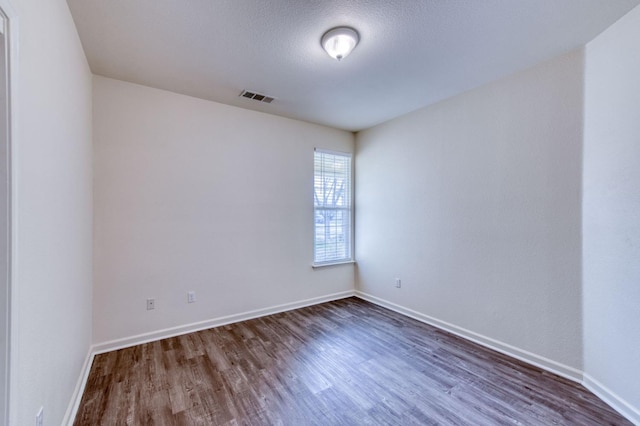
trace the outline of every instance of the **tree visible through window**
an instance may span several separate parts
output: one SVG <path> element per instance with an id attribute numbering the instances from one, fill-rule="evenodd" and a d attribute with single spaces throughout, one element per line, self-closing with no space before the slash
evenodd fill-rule
<path id="1" fill-rule="evenodd" d="M 351 203 L 351 154 L 326 151 L 316 149 L 314 157 L 314 264 L 338 263 L 352 260 L 351 224 L 352 220 Z"/>

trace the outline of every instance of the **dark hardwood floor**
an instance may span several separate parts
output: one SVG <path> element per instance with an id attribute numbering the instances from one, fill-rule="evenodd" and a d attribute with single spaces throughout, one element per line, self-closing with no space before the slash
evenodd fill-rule
<path id="1" fill-rule="evenodd" d="M 580 385 L 445 332 L 356 298 L 350 298 L 141 345 L 96 356 L 75 422 L 79 425 L 440 425 L 627 425 L 631 424 Z"/>

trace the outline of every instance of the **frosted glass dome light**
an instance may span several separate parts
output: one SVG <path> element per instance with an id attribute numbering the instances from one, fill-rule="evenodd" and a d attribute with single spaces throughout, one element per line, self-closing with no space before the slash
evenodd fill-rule
<path id="1" fill-rule="evenodd" d="M 337 27 L 328 31 L 322 36 L 321 43 L 325 51 L 332 57 L 339 61 L 349 55 L 359 42 L 359 35 L 353 28 L 345 27 Z"/>

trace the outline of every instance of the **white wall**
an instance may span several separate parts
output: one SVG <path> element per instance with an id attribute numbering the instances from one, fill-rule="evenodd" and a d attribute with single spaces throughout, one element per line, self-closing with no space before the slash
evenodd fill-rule
<path id="1" fill-rule="evenodd" d="M 571 53 L 494 83 L 359 133 L 356 145 L 356 238 L 358 291 L 462 329 L 468 335 L 578 378 L 582 363 L 580 229 L 583 56 L 582 51 Z M 402 278 L 402 289 L 393 288 L 395 277 Z"/>
<path id="2" fill-rule="evenodd" d="M 8 379 L 9 323 L 9 280 L 10 262 L 9 249 L 11 245 L 10 234 L 10 184 L 9 131 L 7 95 L 8 72 L 7 67 L 9 62 L 4 59 L 9 50 L 4 48 L 7 40 L 4 35 L 4 16 L 0 15 L 0 20 L 2 24 L 2 30 L 0 30 L 0 425 L 7 421 L 6 417 L 8 396 Z M 4 6 L 0 2 L 0 7 Z"/>
<path id="3" fill-rule="evenodd" d="M 586 374 L 599 385 L 635 408 L 626 407 L 614 398 L 613 402 L 633 415 L 640 425 L 640 8 L 639 6 L 590 43 L 586 47 L 584 168 L 583 176 L 583 251 L 584 307 L 584 358 Z"/>
<path id="4" fill-rule="evenodd" d="M 14 141 L 14 185 L 17 201 L 14 227 L 16 242 L 12 308 L 11 425 L 32 425 L 39 407 L 44 405 L 44 423 L 50 425 L 61 424 L 91 342 L 92 258 L 92 211 L 91 74 L 65 0 L 21 0 L 13 2 L 19 23 L 18 91 L 16 95 L 18 123 L 17 137 Z"/>
<path id="5" fill-rule="evenodd" d="M 354 140 L 352 133 L 237 108 L 97 76 L 94 80 L 95 215 L 94 220 L 94 341 L 99 343 L 225 316 L 313 298 L 353 289 L 353 267 L 349 265 L 312 270 L 313 211 L 312 207 L 313 147 L 352 152 Z M 188 305 L 186 292 L 196 290 L 198 302 Z M 156 310 L 146 311 L 146 298 L 156 298 Z"/>

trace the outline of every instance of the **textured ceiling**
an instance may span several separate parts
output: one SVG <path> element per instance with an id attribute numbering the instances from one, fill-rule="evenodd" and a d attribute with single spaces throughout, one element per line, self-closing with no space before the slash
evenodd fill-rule
<path id="1" fill-rule="evenodd" d="M 228 104 L 355 131 L 363 129 L 494 80 L 585 44 L 638 4 L 638 0 L 273 0 L 68 0 L 91 69 L 96 74 Z M 320 38 L 325 31 L 339 25 L 353 26 L 360 34 L 360 43 L 350 56 L 339 62 L 329 57 L 320 47 Z M 243 89 L 275 96 L 278 100 L 268 104 L 237 97 Z"/>

